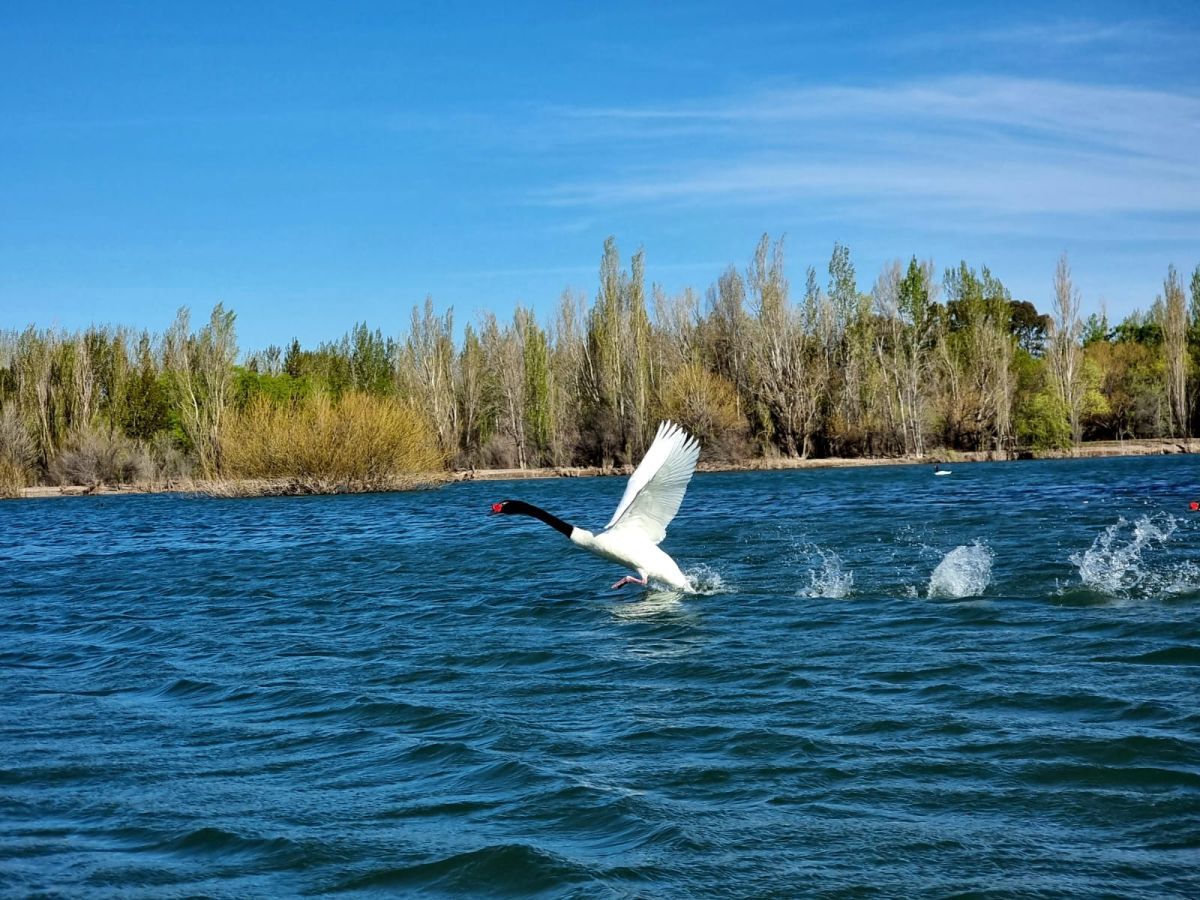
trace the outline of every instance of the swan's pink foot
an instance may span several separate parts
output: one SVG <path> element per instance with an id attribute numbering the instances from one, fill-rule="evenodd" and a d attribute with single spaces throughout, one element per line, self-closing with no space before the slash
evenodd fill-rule
<path id="1" fill-rule="evenodd" d="M 632 576 L 625 576 L 613 585 L 612 584 L 612 589 L 617 589 L 627 584 L 636 584 L 644 587 L 648 582 L 644 579 L 639 579 Z"/>

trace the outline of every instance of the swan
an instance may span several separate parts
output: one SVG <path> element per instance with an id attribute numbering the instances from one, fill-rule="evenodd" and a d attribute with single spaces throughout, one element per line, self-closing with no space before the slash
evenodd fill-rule
<path id="1" fill-rule="evenodd" d="M 680 426 L 669 421 L 660 423 L 654 441 L 631 476 L 621 500 L 604 530 L 598 534 L 574 526 L 538 507 L 520 500 L 506 500 L 492 504 L 492 514 L 526 515 L 536 518 L 563 534 L 574 544 L 635 571 L 638 577 L 626 576 L 611 586 L 615 589 L 627 584 L 646 585 L 651 579 L 675 589 L 692 592 L 692 585 L 672 558 L 658 546 L 665 536 L 666 527 L 676 515 L 696 466 L 700 449 L 698 441 Z"/>

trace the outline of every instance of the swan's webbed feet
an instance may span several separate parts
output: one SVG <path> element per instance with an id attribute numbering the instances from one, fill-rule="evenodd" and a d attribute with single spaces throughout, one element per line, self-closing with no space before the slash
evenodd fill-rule
<path id="1" fill-rule="evenodd" d="M 632 576 L 626 576 L 612 585 L 612 589 L 617 589 L 627 584 L 636 584 L 642 586 L 647 586 L 647 579 L 639 579 Z"/>

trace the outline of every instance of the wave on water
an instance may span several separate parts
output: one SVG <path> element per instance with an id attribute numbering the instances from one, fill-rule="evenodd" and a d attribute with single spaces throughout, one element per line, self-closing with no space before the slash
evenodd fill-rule
<path id="1" fill-rule="evenodd" d="M 854 573 L 846 568 L 841 558 L 835 552 L 814 546 L 813 562 L 818 564 L 809 571 L 810 587 L 798 591 L 799 595 L 808 598 L 822 598 L 841 599 L 850 595 L 854 582 Z"/>
<path id="2" fill-rule="evenodd" d="M 1163 550 L 1179 526 L 1179 520 L 1165 512 L 1142 516 L 1132 523 L 1122 517 L 1097 536 L 1088 550 L 1070 555 L 1069 559 L 1077 568 L 1082 586 L 1110 597 L 1125 598 L 1186 594 L 1200 590 L 1200 570 L 1193 562 L 1185 561 L 1177 565 L 1164 564 L 1148 555 Z"/>
<path id="3" fill-rule="evenodd" d="M 932 572 L 926 596 L 932 599 L 959 599 L 981 595 L 990 583 L 993 558 L 992 550 L 983 543 L 977 541 L 970 545 L 960 545 L 947 553 Z"/>

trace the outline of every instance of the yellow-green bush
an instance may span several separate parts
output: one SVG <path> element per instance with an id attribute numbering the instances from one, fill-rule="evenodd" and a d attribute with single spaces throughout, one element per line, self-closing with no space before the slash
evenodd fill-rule
<path id="1" fill-rule="evenodd" d="M 681 424 L 699 439 L 707 458 L 737 458 L 743 454 L 745 437 L 748 427 L 746 418 L 739 409 L 736 389 L 728 380 L 698 364 L 690 363 L 683 366 L 668 376 L 661 395 L 661 408 L 663 416 Z"/>
<path id="2" fill-rule="evenodd" d="M 220 475 L 231 479 L 290 479 L 315 489 L 383 487 L 444 468 L 444 460 L 438 448 L 435 430 L 416 409 L 397 400 L 359 393 L 348 393 L 336 401 L 323 393 L 281 405 L 265 397 L 255 398 L 245 409 L 228 412 L 220 432 Z"/>

